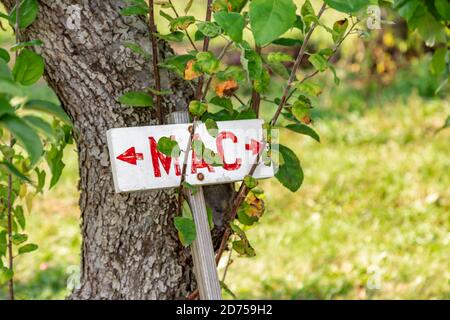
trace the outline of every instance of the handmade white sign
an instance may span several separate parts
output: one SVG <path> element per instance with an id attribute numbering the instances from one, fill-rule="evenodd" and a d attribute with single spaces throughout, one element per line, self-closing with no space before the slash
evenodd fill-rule
<path id="1" fill-rule="evenodd" d="M 122 128 L 111 129 L 107 133 L 108 144 L 114 181 L 116 192 L 125 192 L 150 189 L 157 189 L 175 187 L 179 186 L 181 181 L 182 166 L 190 137 L 189 129 L 193 124 L 176 124 L 171 125 Z M 188 156 L 186 176 L 186 181 L 193 185 L 219 184 L 243 180 L 256 160 L 261 148 L 265 147 L 263 131 L 263 120 L 246 120 L 218 122 L 218 135 L 214 137 L 208 133 L 205 124 L 197 124 L 194 139 L 202 141 L 205 147 L 217 153 L 223 162 L 223 166 L 213 166 L 207 163 L 202 157 L 197 155 L 191 149 Z M 170 137 L 178 142 L 182 154 L 177 158 L 169 157 L 158 151 L 157 146 L 160 137 Z M 268 178 L 274 175 L 274 168 L 261 163 L 257 168 L 254 175 L 255 178 Z"/>

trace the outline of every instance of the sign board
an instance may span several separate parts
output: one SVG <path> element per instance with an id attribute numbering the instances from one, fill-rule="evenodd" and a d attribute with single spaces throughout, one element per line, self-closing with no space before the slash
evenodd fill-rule
<path id="1" fill-rule="evenodd" d="M 110 129 L 107 133 L 107 137 L 113 176 L 116 192 L 124 192 L 153 189 L 169 188 L 179 186 L 181 181 L 182 166 L 190 137 L 189 129 L 193 124 L 176 124 L 170 125 Z M 218 154 L 223 162 L 223 166 L 212 166 L 198 156 L 191 149 L 188 156 L 186 176 L 186 181 L 193 185 L 200 185 L 219 184 L 243 180 L 257 159 L 258 154 L 265 145 L 263 131 L 263 120 L 243 120 L 218 122 L 218 133 L 217 137 L 210 136 L 204 123 L 197 123 L 194 139 L 201 140 L 207 148 L 212 150 Z M 180 158 L 173 158 L 160 153 L 157 149 L 157 143 L 161 137 L 170 137 L 178 142 L 181 152 Z M 268 178 L 274 175 L 274 168 L 261 163 L 256 170 L 254 176 L 256 178 Z"/>

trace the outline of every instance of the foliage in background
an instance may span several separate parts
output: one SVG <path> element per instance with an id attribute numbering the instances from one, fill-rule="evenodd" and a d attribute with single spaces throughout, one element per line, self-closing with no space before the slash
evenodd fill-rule
<path id="1" fill-rule="evenodd" d="M 44 59 L 30 48 L 42 45 L 42 41 L 34 39 L 26 42 L 17 42 L 8 51 L 0 47 L 0 212 L 0 285 L 9 283 L 9 298 L 14 300 L 14 259 L 24 254 L 38 249 L 38 245 L 28 241 L 26 212 L 31 212 L 33 208 L 33 200 L 36 195 L 44 192 L 47 176 L 42 160 L 46 160 L 51 173 L 50 188 L 54 186 L 60 178 L 64 165 L 62 159 L 64 147 L 72 141 L 70 121 L 52 94 L 47 100 L 36 99 L 36 83 L 41 79 L 44 72 Z M 8 16 L 0 12 L 0 17 L 16 29 L 16 40 L 20 38 L 20 31 L 30 26 L 38 16 L 38 2 L 34 0 L 26 0 L 17 3 Z M 52 92 L 47 86 L 40 90 Z M 12 70 L 8 63 L 13 64 Z"/>

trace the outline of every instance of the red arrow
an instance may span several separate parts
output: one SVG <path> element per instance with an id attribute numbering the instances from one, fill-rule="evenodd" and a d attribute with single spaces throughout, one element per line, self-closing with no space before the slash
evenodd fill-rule
<path id="1" fill-rule="evenodd" d="M 252 151 L 254 155 L 258 154 L 260 152 L 262 143 L 253 139 L 251 139 L 251 144 L 247 144 L 245 145 L 245 149 L 249 151 Z"/>
<path id="2" fill-rule="evenodd" d="M 143 160 L 143 154 L 141 153 L 136 153 L 135 151 L 135 147 L 131 147 L 120 155 L 116 157 L 118 158 L 117 159 L 128 163 L 133 165 L 137 165 L 137 160 Z"/>

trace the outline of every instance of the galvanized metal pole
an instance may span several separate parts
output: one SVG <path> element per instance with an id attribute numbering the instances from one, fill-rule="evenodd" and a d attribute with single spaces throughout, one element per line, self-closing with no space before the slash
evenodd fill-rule
<path id="1" fill-rule="evenodd" d="M 202 187 L 197 186 L 197 191 L 194 195 L 190 190 L 186 190 L 187 198 L 191 208 L 196 227 L 197 236 L 192 245 L 192 253 L 194 265 L 194 270 L 201 300 L 222 300 L 221 289 L 216 266 L 214 252 L 207 214 L 205 201 Z M 179 112 L 173 112 L 168 115 L 168 122 L 174 124 L 188 123 L 190 121 L 188 112 L 183 111 Z"/>

